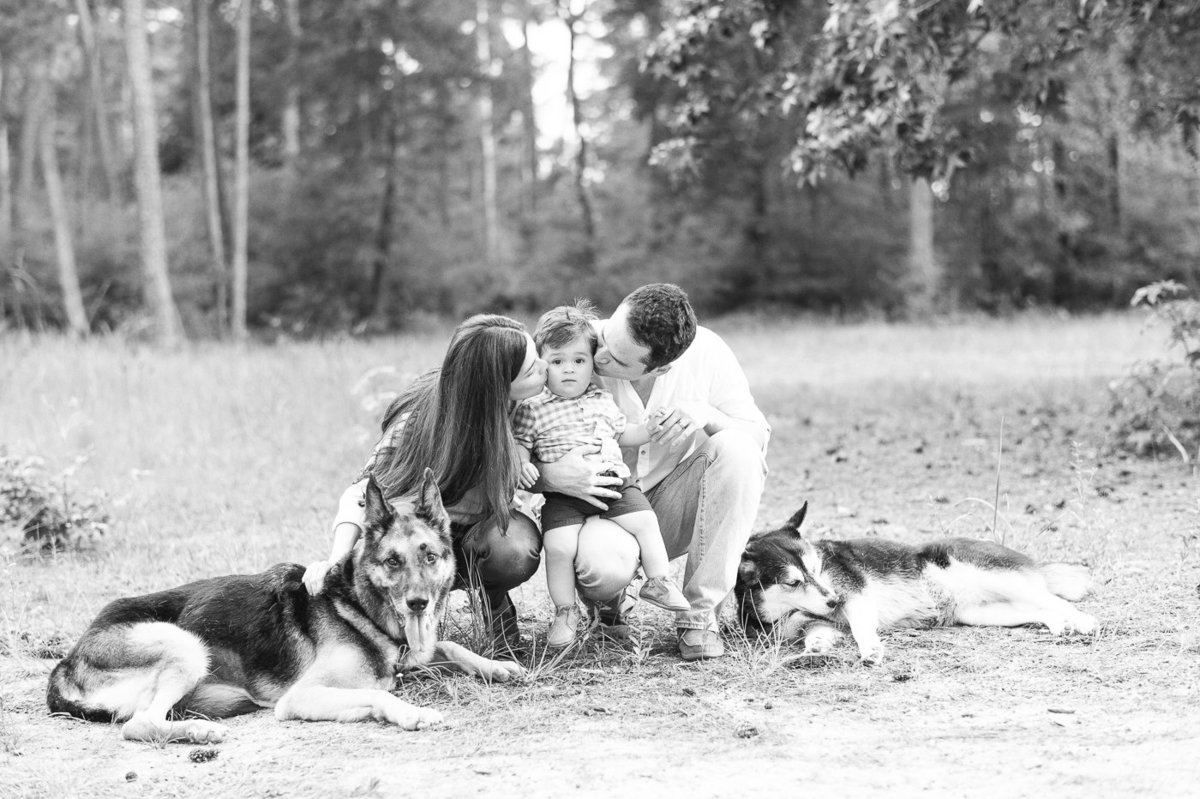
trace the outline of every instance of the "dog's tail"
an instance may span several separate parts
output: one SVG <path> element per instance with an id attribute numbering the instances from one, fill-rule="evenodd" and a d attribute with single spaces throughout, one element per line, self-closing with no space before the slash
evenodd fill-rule
<path id="1" fill-rule="evenodd" d="M 1056 595 L 1068 601 L 1078 601 L 1088 594 L 1092 587 L 1092 581 L 1086 567 L 1078 564 L 1058 563 L 1041 564 L 1036 568 L 1045 581 L 1049 590 Z"/>

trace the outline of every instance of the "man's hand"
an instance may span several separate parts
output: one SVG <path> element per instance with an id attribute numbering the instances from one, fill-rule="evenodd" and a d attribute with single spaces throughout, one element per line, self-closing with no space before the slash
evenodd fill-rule
<path id="1" fill-rule="evenodd" d="M 531 463 L 522 463 L 521 471 L 517 479 L 517 487 L 522 490 L 527 490 L 536 483 L 540 476 L 538 468 Z"/>
<path id="2" fill-rule="evenodd" d="M 668 448 L 687 447 L 696 431 L 705 429 L 713 420 L 716 410 L 706 403 L 693 401 L 681 401 L 670 407 L 657 408 L 646 425 L 652 441 Z"/>
<path id="3" fill-rule="evenodd" d="M 598 459 L 589 459 L 585 456 L 598 454 L 601 448 L 598 443 L 578 446 L 554 462 L 541 464 L 541 490 L 555 492 L 578 498 L 604 510 L 608 507 L 604 500 L 620 499 L 620 493 L 610 488 L 623 482 L 622 478 L 601 474 L 610 467 Z"/>

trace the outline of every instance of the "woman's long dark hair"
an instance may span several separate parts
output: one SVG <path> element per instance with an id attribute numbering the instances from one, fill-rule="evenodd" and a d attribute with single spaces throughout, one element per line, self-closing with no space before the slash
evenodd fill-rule
<path id="1" fill-rule="evenodd" d="M 440 369 L 431 370 L 418 378 L 390 405 L 381 422 L 385 431 L 404 414 L 408 414 L 401 437 L 377 454 L 372 470 L 389 499 L 417 490 L 425 466 L 433 469 L 444 502 L 448 507 L 457 504 L 471 488 L 480 487 L 487 513 L 502 530 L 506 529 L 520 463 L 509 417 L 511 385 L 520 372 L 528 352 L 528 340 L 523 324 L 504 316 L 483 314 L 466 319 L 455 331 Z"/>

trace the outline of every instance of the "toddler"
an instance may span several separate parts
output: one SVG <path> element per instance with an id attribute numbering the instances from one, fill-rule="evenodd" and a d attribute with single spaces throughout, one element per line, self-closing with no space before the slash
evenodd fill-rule
<path id="1" fill-rule="evenodd" d="M 576 306 L 561 306 L 542 315 L 533 336 L 547 369 L 546 388 L 538 395 L 521 403 L 514 412 L 513 427 L 523 463 L 518 485 L 526 489 L 540 477 L 537 468 L 530 462 L 533 456 L 543 463 L 553 462 L 582 444 L 601 443 L 600 457 L 613 474 L 626 480 L 618 489 L 622 498 L 610 502 L 607 512 L 583 500 L 547 491 L 541 517 L 548 589 L 556 611 L 547 639 L 547 647 L 562 648 L 573 642 L 581 618 L 575 596 L 575 561 L 578 534 L 588 516 L 599 515 L 616 523 L 635 537 L 639 546 L 643 571 L 647 578 L 638 594 L 643 600 L 669 611 L 690 611 L 690 606 L 678 587 L 668 579 L 668 558 L 655 514 L 643 492 L 633 482 L 629 468 L 622 460 L 620 446 L 639 446 L 651 440 L 645 423 L 630 426 L 608 392 L 592 382 L 597 337 L 591 323 L 597 318 L 589 303 L 578 301 Z"/>

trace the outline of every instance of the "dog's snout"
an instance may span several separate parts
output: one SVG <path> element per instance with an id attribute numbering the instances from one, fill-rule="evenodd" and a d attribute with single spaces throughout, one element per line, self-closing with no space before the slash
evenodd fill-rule
<path id="1" fill-rule="evenodd" d="M 428 599 L 424 598 L 410 598 L 405 602 L 411 611 L 418 613 L 423 612 L 426 608 L 428 604 Z"/>

